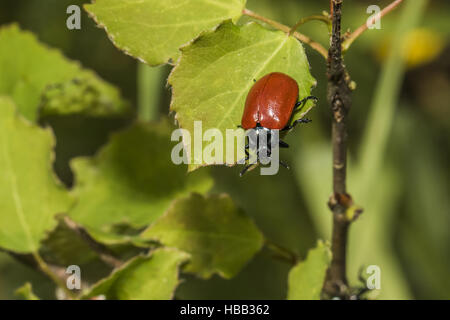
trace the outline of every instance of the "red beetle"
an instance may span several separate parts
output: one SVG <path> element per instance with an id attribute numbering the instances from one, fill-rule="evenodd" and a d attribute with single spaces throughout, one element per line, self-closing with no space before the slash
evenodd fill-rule
<path id="1" fill-rule="evenodd" d="M 298 119 L 289 125 L 293 113 L 306 103 L 310 99 L 317 101 L 317 97 L 309 96 L 299 101 L 299 88 L 297 82 L 286 74 L 275 72 L 267 75 L 255 82 L 248 94 L 241 123 L 242 129 L 255 129 L 257 140 L 256 144 L 257 148 L 256 154 L 258 159 L 262 149 L 266 149 L 270 157 L 271 150 L 270 139 L 272 130 L 286 131 L 292 129 L 296 124 L 309 122 L 312 120 L 306 119 Z M 263 132 L 267 134 L 266 145 L 259 144 L 259 135 Z M 247 164 L 240 174 L 241 176 L 254 164 Z M 279 142 L 280 147 L 289 148 L 288 144 L 281 140 Z M 246 144 L 246 160 L 250 160 L 248 152 L 249 144 Z M 289 166 L 280 160 L 280 164 L 287 168 Z"/>

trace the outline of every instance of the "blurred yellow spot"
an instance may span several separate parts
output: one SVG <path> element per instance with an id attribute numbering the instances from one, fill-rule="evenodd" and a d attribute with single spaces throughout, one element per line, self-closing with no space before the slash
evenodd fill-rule
<path id="1" fill-rule="evenodd" d="M 432 30 L 423 28 L 418 28 L 408 33 L 404 40 L 402 51 L 401 53 L 405 61 L 408 68 L 412 68 L 429 63 L 430 62 L 440 55 L 445 46 L 445 42 L 442 36 Z M 390 49 L 392 39 L 388 38 L 376 49 L 376 56 L 379 61 L 383 61 L 386 59 Z"/>

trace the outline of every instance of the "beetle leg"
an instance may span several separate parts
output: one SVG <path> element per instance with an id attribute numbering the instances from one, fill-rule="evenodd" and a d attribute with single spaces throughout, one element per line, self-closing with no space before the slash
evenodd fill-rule
<path id="1" fill-rule="evenodd" d="M 245 155 L 244 161 L 248 161 L 249 159 L 249 154 L 248 150 L 249 148 L 249 144 L 246 144 L 245 147 L 244 151 L 246 156 Z M 242 159 L 238 161 L 238 164 L 241 160 L 242 161 Z"/>
<path id="2" fill-rule="evenodd" d="M 280 166 L 281 165 L 287 169 L 289 170 L 290 168 L 288 164 L 281 160 L 279 162 Z"/>
<path id="3" fill-rule="evenodd" d="M 279 130 L 283 132 L 286 131 L 291 130 L 293 128 L 299 123 L 308 123 L 312 121 L 313 120 L 307 119 L 299 119 L 295 121 L 294 122 L 292 125 L 289 125 L 287 126 L 281 130 Z"/>
<path id="4" fill-rule="evenodd" d="M 289 148 L 289 144 L 288 144 L 285 142 L 281 140 L 279 140 L 279 144 L 280 148 Z"/>
<path id="5" fill-rule="evenodd" d="M 309 100 L 314 100 L 317 104 L 318 98 L 314 96 L 309 96 L 299 101 L 295 104 L 294 111 L 298 110 L 300 106 L 302 106 Z"/>

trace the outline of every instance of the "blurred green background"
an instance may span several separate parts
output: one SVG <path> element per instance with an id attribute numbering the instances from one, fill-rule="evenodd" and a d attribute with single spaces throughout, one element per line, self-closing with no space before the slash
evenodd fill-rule
<path id="1" fill-rule="evenodd" d="M 373 264 L 381 267 L 381 290 L 374 295 L 388 299 L 450 299 L 450 151 L 450 3 L 444 0 L 420 1 L 424 6 L 411 4 L 412 0 L 405 0 L 402 6 L 384 19 L 380 30 L 370 30 L 355 42 L 345 59 L 351 77 L 357 84 L 349 122 L 350 162 L 348 187 L 356 202 L 366 210 L 352 227 L 349 250 L 349 278 L 354 285 L 361 267 Z M 330 113 L 326 100 L 326 68 L 323 58 L 306 46 L 313 74 L 318 81 L 318 86 L 313 92 L 321 101 L 308 115 L 314 122 L 295 131 L 286 140 L 292 147 L 281 154 L 291 165 L 292 171 L 281 170 L 277 176 L 248 175 L 242 179 L 238 176 L 239 168 L 214 167 L 215 192 L 228 192 L 234 199 L 255 221 L 269 239 L 295 251 L 303 258 L 318 238 L 330 239 L 331 216 L 326 204 L 331 191 Z M 34 32 L 42 42 L 59 49 L 69 58 L 80 61 L 84 67 L 94 70 L 103 78 L 118 87 L 143 118 L 156 118 L 167 114 L 171 90 L 165 86 L 170 66 L 148 69 L 115 48 L 105 35 L 83 11 L 81 30 L 68 30 L 65 25 L 67 17 L 66 8 L 71 4 L 81 5 L 89 1 L 71 0 L 18 0 L 0 2 L 0 25 L 16 22 L 24 29 Z M 188 276 L 177 292 L 178 298 L 209 299 L 282 299 L 286 298 L 288 264 L 272 259 L 269 252 L 263 251 L 235 278 L 227 281 L 216 277 L 207 281 Z M 44 119 L 54 128 L 57 138 L 55 170 L 64 183 L 71 187 L 73 177 L 68 166 L 68 160 L 75 156 L 92 154 L 107 141 L 108 134 L 123 127 L 130 120 L 106 120 L 63 117 Z M 293 25 L 299 18 L 329 10 L 327 0 L 249 0 L 247 8 L 288 25 Z M 20 264 L 5 254 L 0 253 L 0 299 L 10 299 L 15 289 L 29 279 L 40 297 L 53 297 L 52 284 L 38 273 Z M 354 29 L 367 20 L 366 8 L 372 4 L 386 6 L 390 1 L 345 0 L 344 5 L 343 27 Z M 298 30 L 327 45 L 328 40 L 327 28 L 319 22 L 311 22 Z M 153 114 L 140 114 L 138 106 L 145 101 L 154 103 Z"/>

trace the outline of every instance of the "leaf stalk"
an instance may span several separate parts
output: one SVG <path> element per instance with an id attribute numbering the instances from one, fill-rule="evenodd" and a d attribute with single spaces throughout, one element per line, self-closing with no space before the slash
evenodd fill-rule
<path id="1" fill-rule="evenodd" d="M 342 48 L 343 52 L 346 52 L 355 40 L 369 28 L 369 25 L 371 25 L 375 23 L 377 19 L 380 19 L 392 11 L 404 1 L 402 0 L 395 0 L 390 4 L 383 9 L 379 14 L 373 17 L 368 21 L 367 21 L 358 28 L 345 39 L 342 44 Z"/>
<path id="2" fill-rule="evenodd" d="M 308 45 L 320 54 L 326 59 L 328 54 L 327 50 L 319 43 L 314 41 L 307 36 L 296 31 L 291 33 L 292 28 L 263 16 L 260 15 L 248 9 L 244 9 L 243 14 L 252 18 L 263 22 L 273 27 L 286 33 L 290 36 L 292 36 L 304 43 Z"/>

